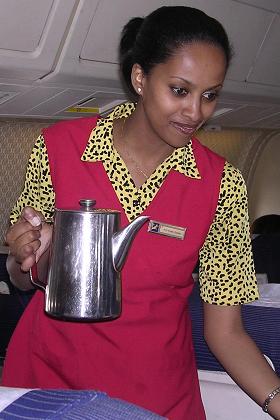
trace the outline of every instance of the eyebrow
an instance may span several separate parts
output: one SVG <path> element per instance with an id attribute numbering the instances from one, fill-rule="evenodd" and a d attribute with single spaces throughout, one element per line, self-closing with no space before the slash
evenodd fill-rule
<path id="1" fill-rule="evenodd" d="M 171 76 L 171 78 L 183 80 L 182 81 L 185 83 L 190 85 L 194 85 L 193 83 L 181 77 L 177 76 Z M 223 86 L 222 84 L 218 84 L 216 85 L 208 88 L 205 90 L 209 90 L 214 89 L 220 87 L 222 88 Z"/>

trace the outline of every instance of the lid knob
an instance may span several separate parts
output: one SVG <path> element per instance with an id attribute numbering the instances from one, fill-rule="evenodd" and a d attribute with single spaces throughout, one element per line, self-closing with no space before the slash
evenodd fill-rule
<path id="1" fill-rule="evenodd" d="M 87 210 L 91 210 L 96 203 L 96 200 L 90 199 L 81 199 L 79 202 L 80 205 L 83 209 L 87 211 Z"/>

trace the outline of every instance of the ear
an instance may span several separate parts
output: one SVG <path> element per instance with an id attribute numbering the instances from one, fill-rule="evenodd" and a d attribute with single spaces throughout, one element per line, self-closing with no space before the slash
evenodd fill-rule
<path id="1" fill-rule="evenodd" d="M 137 95 L 141 96 L 142 95 L 145 82 L 145 76 L 142 67 L 138 64 L 134 64 L 132 68 L 131 77 L 131 81 L 135 91 Z"/>

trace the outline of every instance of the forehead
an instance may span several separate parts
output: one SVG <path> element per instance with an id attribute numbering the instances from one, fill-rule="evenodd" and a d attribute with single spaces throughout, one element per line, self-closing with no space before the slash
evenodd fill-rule
<path id="1" fill-rule="evenodd" d="M 204 42 L 196 42 L 185 45 L 177 49 L 165 62 L 158 65 L 153 69 L 160 72 L 167 77 L 175 77 L 182 78 L 196 84 L 205 84 L 211 86 L 223 83 L 226 70 L 226 60 L 224 52 L 220 47 Z"/>

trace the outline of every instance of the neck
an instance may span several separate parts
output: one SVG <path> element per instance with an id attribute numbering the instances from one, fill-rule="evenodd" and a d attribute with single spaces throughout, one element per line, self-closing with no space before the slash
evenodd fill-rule
<path id="1" fill-rule="evenodd" d="M 114 146 L 122 158 L 128 169 L 136 187 L 140 187 L 150 176 L 163 161 L 175 150 L 169 146 L 160 148 L 158 142 L 153 142 L 147 131 L 138 120 L 133 118 L 133 117 L 123 118 L 115 121 L 113 134 Z"/>
<path id="2" fill-rule="evenodd" d="M 166 143 L 153 131 L 142 107 L 138 104 L 135 111 L 125 121 L 122 138 L 126 143 L 130 151 L 148 164 L 152 165 L 157 164 L 156 167 L 174 152 L 174 148 Z"/>

